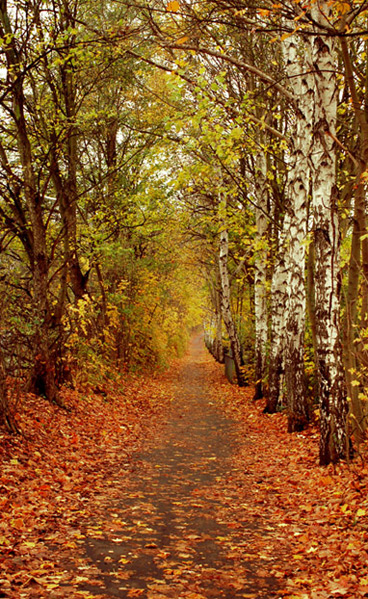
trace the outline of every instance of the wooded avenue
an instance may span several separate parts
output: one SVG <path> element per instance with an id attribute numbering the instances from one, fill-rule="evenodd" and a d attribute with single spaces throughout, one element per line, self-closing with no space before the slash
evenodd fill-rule
<path id="1" fill-rule="evenodd" d="M 0 407 L 2 424 L 17 432 L 16 397 L 29 391 L 63 407 L 63 388 L 98 387 L 131 371 L 161 368 L 184 351 L 192 328 L 205 321 L 206 344 L 220 363 L 230 348 L 239 386 L 255 385 L 254 399 L 265 399 L 266 413 L 287 410 L 289 432 L 302 432 L 317 415 L 320 423 L 320 465 L 350 458 L 364 440 L 367 424 L 368 237 L 366 219 L 366 187 L 368 176 L 367 2 L 363 0 L 277 3 L 235 0 L 205 1 L 45 0 L 0 0 L 0 202 L 1 236 Z"/>

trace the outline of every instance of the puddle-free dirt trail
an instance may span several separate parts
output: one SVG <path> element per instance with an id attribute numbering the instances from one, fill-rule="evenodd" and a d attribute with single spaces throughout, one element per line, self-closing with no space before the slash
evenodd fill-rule
<path id="1" fill-rule="evenodd" d="M 190 353 L 178 372 L 175 396 L 167 423 L 163 425 L 155 439 L 149 439 L 144 450 L 136 459 L 130 477 L 115 481 L 113 490 L 106 499 L 106 518 L 91 524 L 90 533 L 85 540 L 85 550 L 97 574 L 91 584 L 85 582 L 79 587 L 93 594 L 109 597 L 141 597 L 145 599 L 211 599 L 266 598 L 278 597 L 278 581 L 272 575 L 268 557 L 259 555 L 259 546 L 266 543 L 270 532 L 261 518 L 232 520 L 231 509 L 235 494 L 224 494 L 224 481 L 231 478 L 233 459 L 239 445 L 243 443 L 235 422 L 228 419 L 211 401 L 205 374 L 208 357 L 201 337 L 196 337 L 192 343 Z"/>

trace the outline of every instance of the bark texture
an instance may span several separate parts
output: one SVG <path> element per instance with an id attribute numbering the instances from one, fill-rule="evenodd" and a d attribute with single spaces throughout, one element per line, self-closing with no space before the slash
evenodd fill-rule
<path id="1" fill-rule="evenodd" d="M 287 303 L 287 286 L 289 269 L 288 262 L 289 253 L 286 250 L 285 232 L 289 227 L 289 216 L 287 212 L 283 222 L 283 228 L 277 246 L 277 255 L 274 268 L 271 285 L 271 335 L 269 367 L 269 390 L 266 402 L 265 412 L 270 413 L 276 412 L 280 402 L 280 386 L 281 378 L 284 372 L 285 327 L 286 325 L 288 304 Z"/>
<path id="2" fill-rule="evenodd" d="M 312 77 L 308 71 L 306 64 L 308 46 L 301 45 L 301 40 L 294 35 L 287 38 L 285 44 L 286 66 L 291 89 L 296 99 L 296 113 L 294 130 L 291 137 L 286 206 L 287 219 L 286 244 L 288 275 L 286 288 L 287 302 L 285 345 L 285 375 L 288 411 L 288 432 L 300 431 L 304 429 L 308 422 L 308 409 L 306 395 L 304 359 L 305 316 L 306 308 L 305 269 L 307 226 L 307 211 L 309 184 L 309 154 L 313 112 L 312 105 Z"/>
<path id="3" fill-rule="evenodd" d="M 342 348 L 340 339 L 339 256 L 339 233 L 337 212 L 336 165 L 335 141 L 337 108 L 337 84 L 336 80 L 337 60 L 334 38 L 321 34 L 322 29 L 316 28 L 316 32 L 312 39 L 312 68 L 314 76 L 314 130 L 312 139 L 311 164 L 313 179 L 313 208 L 315 248 L 315 299 L 317 346 L 320 405 L 320 463 L 324 465 L 346 456 L 348 450 L 347 429 L 348 405 L 342 358 Z M 311 11 L 314 21 L 322 26 L 330 24 L 328 20 L 331 15 L 331 6 L 326 2 L 318 2 L 312 6 Z"/>
<path id="4" fill-rule="evenodd" d="M 257 243 L 255 265 L 254 295 L 255 311 L 255 363 L 256 369 L 255 374 L 256 382 L 254 399 L 259 399 L 263 397 L 263 381 L 265 373 L 267 340 L 268 340 L 267 296 L 267 243 L 266 236 L 268 225 L 267 214 L 268 210 L 267 191 L 267 163 L 264 151 L 257 153 L 256 160 L 256 177 L 254 185 L 255 187 L 256 211 Z"/>
<path id="5" fill-rule="evenodd" d="M 368 166 L 368 115 L 366 109 L 366 100 L 359 89 L 353 67 L 353 63 L 350 52 L 348 42 L 344 37 L 340 41 L 346 78 L 348 84 L 357 127 L 359 144 L 355 162 L 356 177 L 354 188 L 354 208 L 353 225 L 346 298 L 346 310 L 344 322 L 344 355 L 349 397 L 351 398 L 352 420 L 352 428 L 354 436 L 359 444 L 365 437 L 368 424 L 367 415 L 359 396 L 360 387 L 352 384 L 355 379 L 360 377 L 361 364 L 367 364 L 367 354 L 364 342 L 357 343 L 356 332 L 359 326 L 363 329 L 367 327 L 368 301 L 368 248 L 365 181 L 363 176 Z M 360 320 L 358 309 L 359 287 L 361 287 L 362 306 L 360 312 Z"/>
<path id="6" fill-rule="evenodd" d="M 222 313 L 223 319 L 229 338 L 236 371 L 237 381 L 239 386 L 244 386 L 245 384 L 244 376 L 242 368 L 243 364 L 241 349 L 239 340 L 231 309 L 230 298 L 230 287 L 228 269 L 228 230 L 223 226 L 220 235 L 219 266 L 221 285 L 221 293 Z"/>

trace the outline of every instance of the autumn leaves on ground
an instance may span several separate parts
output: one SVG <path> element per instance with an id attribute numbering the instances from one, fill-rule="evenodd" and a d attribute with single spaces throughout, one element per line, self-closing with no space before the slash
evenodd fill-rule
<path id="1" fill-rule="evenodd" d="M 362 460 L 323 469 L 317 466 L 317 434 L 313 427 L 303 434 L 289 436 L 285 431 L 285 415 L 264 415 L 262 402 L 252 403 L 252 388 L 245 390 L 227 383 L 221 365 L 215 364 L 198 337 L 193 340 L 190 353 L 163 374 L 128 379 L 120 388 L 105 388 L 100 396 L 65 392 L 66 411 L 29 397 L 17 421 L 23 435 L 11 436 L 1 430 L 0 597 L 88 598 L 141 597 L 145 599 L 264 598 L 324 599 L 335 597 L 368 597 L 367 468 Z"/>

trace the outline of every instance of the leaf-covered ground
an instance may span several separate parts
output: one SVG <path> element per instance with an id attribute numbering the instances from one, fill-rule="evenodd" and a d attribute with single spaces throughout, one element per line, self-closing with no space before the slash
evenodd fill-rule
<path id="1" fill-rule="evenodd" d="M 221 366 L 214 363 L 197 338 L 188 357 L 174 364 L 168 373 L 151 377 L 130 379 L 122 393 L 111 388 L 105 397 L 66 393 L 65 399 L 72 411 L 65 412 L 38 399 L 27 398 L 18 421 L 25 437 L 11 437 L 1 432 L 0 491 L 1 520 L 0 525 L 0 597 L 23 598 L 141 597 L 145 599 L 208 599 L 273 598 L 315 599 L 368 597 L 368 527 L 367 468 L 361 460 L 321 470 L 317 465 L 318 436 L 314 428 L 304 434 L 288 436 L 283 415 L 267 416 L 262 413 L 263 403 L 251 403 L 252 391 L 227 384 Z"/>

